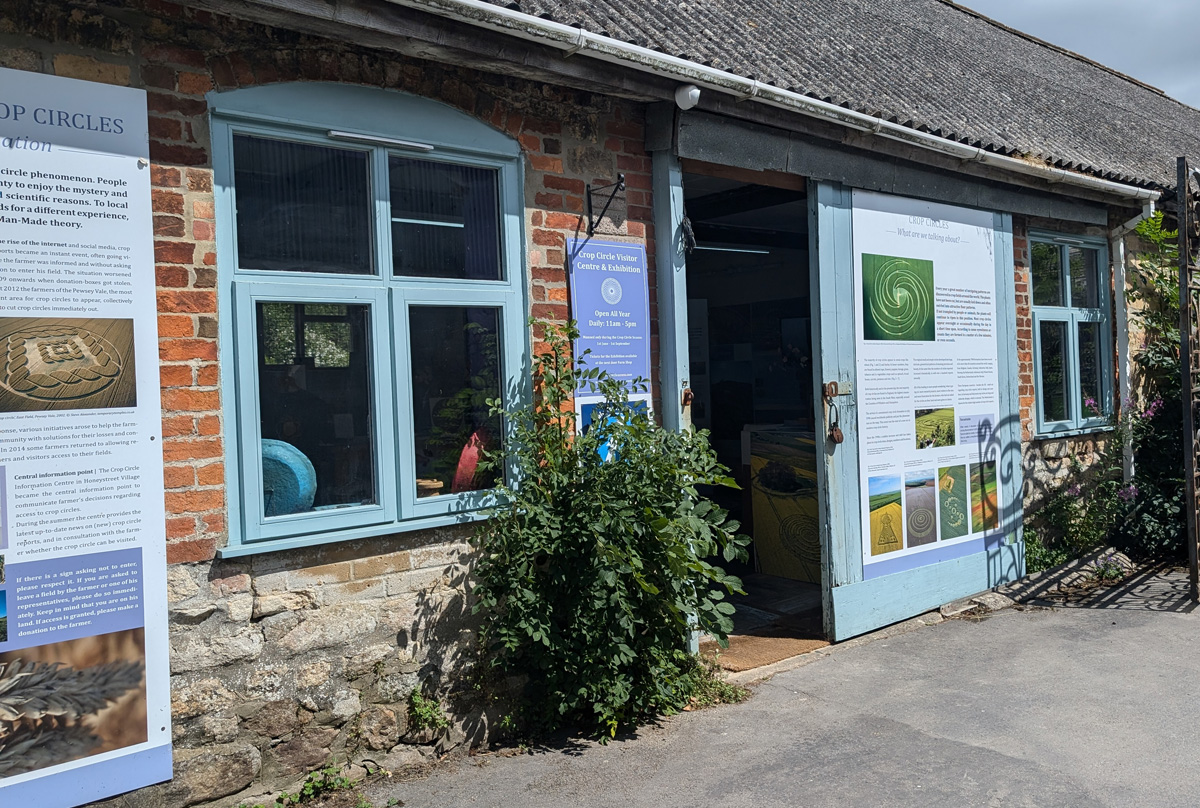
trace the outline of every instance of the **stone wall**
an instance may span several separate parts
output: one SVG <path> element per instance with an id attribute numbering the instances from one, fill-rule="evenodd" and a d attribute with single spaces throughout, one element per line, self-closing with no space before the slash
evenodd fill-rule
<path id="1" fill-rule="evenodd" d="M 468 608 L 469 527 L 428 530 L 223 561 L 215 553 L 229 541 L 226 500 L 240 495 L 225 486 L 227 405 L 219 383 L 216 222 L 206 92 L 283 81 L 329 81 L 391 88 L 443 101 L 518 139 L 525 155 L 527 276 L 533 316 L 561 322 L 568 316 L 565 241 L 580 230 L 586 183 L 605 184 L 624 171 L 629 190 L 603 223 L 600 234 L 645 243 L 651 264 L 651 300 L 654 293 L 649 157 L 644 150 L 643 108 L 614 98 L 399 55 L 239 20 L 158 0 L 110 2 L 19 0 L 0 5 L 0 66 L 143 88 L 148 92 L 163 415 L 175 781 L 113 800 L 112 806 L 232 806 L 294 785 L 304 773 L 333 759 L 368 756 L 386 765 L 419 762 L 422 755 L 481 738 L 489 722 L 463 686 L 475 640 Z M 440 696 L 456 720 L 452 731 L 437 739 L 407 729 L 406 699 L 418 685 Z M 657 322 L 652 321 L 652 361 L 657 367 Z"/>

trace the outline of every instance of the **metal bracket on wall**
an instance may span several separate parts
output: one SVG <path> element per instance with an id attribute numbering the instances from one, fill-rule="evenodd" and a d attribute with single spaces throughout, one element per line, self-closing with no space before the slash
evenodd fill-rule
<path id="1" fill-rule="evenodd" d="M 587 232 L 588 236 L 594 235 L 597 224 L 606 214 L 618 193 L 626 191 L 626 179 L 624 173 L 618 173 L 617 182 L 593 188 L 590 183 L 586 185 L 585 201 L 588 223 Z M 612 189 L 599 214 L 594 214 L 592 197 L 594 193 L 603 191 Z"/>

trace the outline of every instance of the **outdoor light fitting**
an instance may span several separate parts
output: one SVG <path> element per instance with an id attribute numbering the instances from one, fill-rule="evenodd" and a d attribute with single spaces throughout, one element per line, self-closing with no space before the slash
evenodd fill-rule
<path id="1" fill-rule="evenodd" d="M 677 106 L 684 111 L 692 109 L 698 104 L 701 92 L 699 88 L 693 84 L 686 84 L 677 88 L 674 95 Z"/>

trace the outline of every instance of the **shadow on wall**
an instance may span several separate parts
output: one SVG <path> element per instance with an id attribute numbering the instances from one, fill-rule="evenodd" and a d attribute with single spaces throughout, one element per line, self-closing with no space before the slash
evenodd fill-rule
<path id="1" fill-rule="evenodd" d="M 992 587 L 1021 577 L 1025 570 L 1024 546 L 1021 540 L 1024 519 L 1022 446 L 1020 439 L 1004 441 L 1004 435 L 1021 435 L 1020 416 L 1010 415 L 993 424 L 985 419 L 979 422 L 976 440 L 981 463 L 972 465 L 972 519 L 978 515 L 987 527 L 988 586 Z"/>
<path id="2" fill-rule="evenodd" d="M 1023 454 L 1023 487 L 1022 494 L 1027 515 L 1035 515 L 1039 509 L 1060 492 L 1064 486 L 1079 484 L 1086 488 L 1095 478 L 1094 470 L 1101 461 L 1101 452 L 1105 451 L 1107 441 L 1102 437 L 1088 436 L 1069 438 L 1048 438 L 1031 441 Z"/>

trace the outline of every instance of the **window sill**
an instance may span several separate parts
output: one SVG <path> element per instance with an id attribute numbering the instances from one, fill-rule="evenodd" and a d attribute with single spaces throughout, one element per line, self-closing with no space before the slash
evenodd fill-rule
<path id="1" fill-rule="evenodd" d="M 1040 432 L 1033 434 L 1032 441 L 1040 441 L 1064 438 L 1077 437 L 1085 435 L 1110 432 L 1114 431 L 1114 426 L 1107 424 L 1097 424 L 1097 425 L 1078 428 L 1064 429 L 1046 432 Z"/>
<path id="2" fill-rule="evenodd" d="M 223 559 L 236 558 L 275 552 L 312 547 L 454 525 L 469 525 L 484 520 L 483 511 L 468 511 L 429 517 L 424 517 L 354 529 L 312 534 L 295 537 L 232 543 L 216 550 L 216 557 Z"/>

